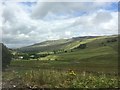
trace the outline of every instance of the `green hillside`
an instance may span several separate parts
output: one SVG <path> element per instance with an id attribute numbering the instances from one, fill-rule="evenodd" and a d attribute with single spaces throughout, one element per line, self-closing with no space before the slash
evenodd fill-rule
<path id="1" fill-rule="evenodd" d="M 82 42 L 87 40 L 85 39 L 92 39 L 97 37 L 95 36 L 86 36 L 84 37 L 77 37 L 69 39 L 63 39 L 55 40 L 51 40 L 39 43 L 37 43 L 33 45 L 25 47 L 19 48 L 18 47 L 18 51 L 25 52 L 32 52 L 47 51 L 59 50 L 66 49 L 71 49 L 76 46 L 80 44 Z"/>
<path id="2" fill-rule="evenodd" d="M 112 36 L 108 36 L 90 37 L 84 37 L 80 38 L 80 37 L 69 39 L 64 40 L 48 41 L 33 45 L 34 46 L 29 46 L 30 50 L 32 47 L 33 50 L 33 47 L 44 51 L 40 52 L 37 52 L 38 55 L 45 54 L 49 52 L 50 53 L 43 57 L 40 56 L 37 60 L 37 64 L 36 61 L 36 59 L 28 60 L 24 62 L 15 61 L 13 64 L 13 65 L 33 67 L 35 66 L 38 67 L 49 68 L 62 69 L 67 69 L 71 68 L 76 70 L 95 71 L 116 72 L 117 72 L 118 54 L 118 36 L 116 35 Z M 84 44 L 86 45 L 85 48 L 80 48 L 80 45 L 82 45 Z M 43 47 L 39 45 L 44 45 L 44 47 Z M 26 63 L 29 63 L 27 66 Z M 64 51 L 60 51 L 60 49 L 62 50 Z M 44 62 L 45 62 L 47 63 L 44 64 Z M 56 52 L 53 51 L 56 50 Z M 23 49 L 26 47 L 22 48 Z M 30 52 L 32 51 L 28 51 Z M 60 41 L 62 42 L 59 42 Z M 48 44 L 50 45 L 47 45 Z M 42 62 L 43 61 L 43 64 Z M 30 64 L 31 63 L 33 64 Z"/>

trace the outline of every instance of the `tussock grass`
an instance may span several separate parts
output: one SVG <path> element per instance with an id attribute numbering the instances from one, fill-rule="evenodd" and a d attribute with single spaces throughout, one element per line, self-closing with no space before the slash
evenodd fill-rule
<path id="1" fill-rule="evenodd" d="M 10 74 L 9 72 L 9 77 L 8 76 L 4 76 L 3 79 L 7 77 L 8 78 L 9 78 L 8 81 L 13 80 L 15 80 L 15 77 L 17 82 L 17 78 L 20 78 L 21 79 L 21 83 L 22 83 L 24 87 L 35 88 L 118 88 L 118 77 L 117 75 L 105 74 L 103 73 L 99 74 L 101 73 L 95 74 L 91 73 L 83 72 L 80 73 L 72 70 L 63 71 L 49 70 L 28 70 L 23 73 L 15 71 Z M 21 87 L 19 86 L 17 86 L 16 82 L 15 82 L 13 83 L 12 84 L 12 85 L 16 85 L 16 87 Z M 7 72 L 6 73 L 7 75 Z"/>

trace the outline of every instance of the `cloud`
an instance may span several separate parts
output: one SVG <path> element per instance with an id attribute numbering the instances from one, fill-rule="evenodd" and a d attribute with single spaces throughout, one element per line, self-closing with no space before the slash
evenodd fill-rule
<path id="1" fill-rule="evenodd" d="M 112 16 L 110 12 L 106 11 L 99 11 L 95 16 L 94 21 L 93 19 L 94 23 L 100 24 L 99 23 L 105 22 L 109 22 L 112 18 Z"/>
<path id="2" fill-rule="evenodd" d="M 71 16 L 75 14 L 75 12 L 80 12 L 77 14 L 82 14 L 86 12 L 86 13 L 95 12 L 93 11 L 100 9 L 98 8 L 103 8 L 107 7 L 111 5 L 111 3 L 99 2 L 100 3 L 96 2 L 86 2 L 88 3 L 84 2 L 78 2 L 80 3 L 76 2 L 38 2 L 37 4 L 33 9 L 32 15 L 31 16 L 36 19 L 42 19 L 46 17 L 47 17 L 48 14 L 51 13 L 58 16 L 58 15 L 60 16 L 64 15 L 65 17 L 65 15 L 70 17 Z"/>
<path id="3" fill-rule="evenodd" d="M 19 3 L 13 2 L 7 2 L 3 4 L 2 8 L 3 13 L 1 14 L 0 19 L 4 23 L 1 25 L 2 31 L 2 39 L 5 44 L 10 47 L 19 47 L 41 42 L 47 40 L 65 38 L 69 38 L 78 36 L 95 35 L 102 35 L 117 34 L 118 26 L 118 21 L 117 23 L 118 16 L 117 12 L 110 10 L 108 10 L 105 8 L 112 4 L 110 3 L 66 3 L 68 2 L 60 3 L 61 2 L 43 3 L 31 4 L 30 6 Z M 1 9 L 0 7 L 0 11 L 1 13 Z"/>
<path id="4" fill-rule="evenodd" d="M 2 42 L 2 23 L 3 19 L 2 17 L 3 9 L 2 11 L 3 7 L 2 3 L 0 3 L 0 42 Z"/>
<path id="5" fill-rule="evenodd" d="M 117 13 L 111 12 L 110 11 L 106 11 L 106 10 L 98 10 L 97 12 L 94 12 L 95 13 L 89 14 L 89 15 L 84 15 L 84 16 L 81 16 L 76 19 L 75 22 L 72 24 L 72 28 L 73 26 L 77 26 L 77 25 L 86 25 L 87 24 L 88 26 L 91 26 L 91 25 L 98 25 L 98 24 L 104 23 L 106 22 L 109 23 L 110 20 L 113 18 L 117 16 Z M 114 13 L 115 16 L 112 16 L 112 13 Z M 89 24 L 89 25 L 88 24 Z"/>
<path id="6" fill-rule="evenodd" d="M 75 21 L 70 27 L 78 27 L 79 31 L 80 32 L 81 32 L 80 36 L 81 35 L 87 35 L 89 32 L 89 35 L 106 35 L 117 34 L 118 30 L 118 12 L 109 12 L 105 10 L 100 11 L 102 10 L 99 11 L 94 13 L 93 14 L 80 17 L 77 19 Z M 81 33 L 84 32 L 85 34 Z"/>

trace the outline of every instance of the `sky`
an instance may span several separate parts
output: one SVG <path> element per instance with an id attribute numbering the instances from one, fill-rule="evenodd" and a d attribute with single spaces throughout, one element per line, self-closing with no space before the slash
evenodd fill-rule
<path id="1" fill-rule="evenodd" d="M 0 40 L 1 41 L 10 48 L 15 48 L 30 45 L 48 40 L 53 40 L 65 38 L 69 38 L 83 36 L 109 35 L 113 35 L 118 33 L 118 3 L 116 2 L 36 2 L 38 1 L 32 2 L 11 2 L 5 1 L 7 2 L 1 2 L 0 5 L 0 22 L 0 26 L 2 30 L 0 32 L 0 36 L 2 36 L 2 40 Z"/>

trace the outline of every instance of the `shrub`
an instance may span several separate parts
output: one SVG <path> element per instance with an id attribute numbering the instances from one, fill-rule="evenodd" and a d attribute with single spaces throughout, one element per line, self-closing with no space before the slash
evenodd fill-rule
<path id="1" fill-rule="evenodd" d="M 102 47 L 103 46 L 105 46 L 107 45 L 103 42 L 101 42 Z"/>
<path id="2" fill-rule="evenodd" d="M 1 44 L 2 46 L 2 70 L 4 70 L 10 63 L 12 56 L 12 55 L 9 51 L 7 47 L 5 45 Z"/>
<path id="3" fill-rule="evenodd" d="M 106 43 L 114 42 L 118 41 L 116 40 L 118 39 L 114 38 L 106 41 L 108 42 Z"/>
<path id="4" fill-rule="evenodd" d="M 86 48 L 86 44 L 81 44 L 76 48 L 85 49 Z"/>
<path id="5" fill-rule="evenodd" d="M 63 51 L 66 53 L 67 53 L 67 51 Z"/>

